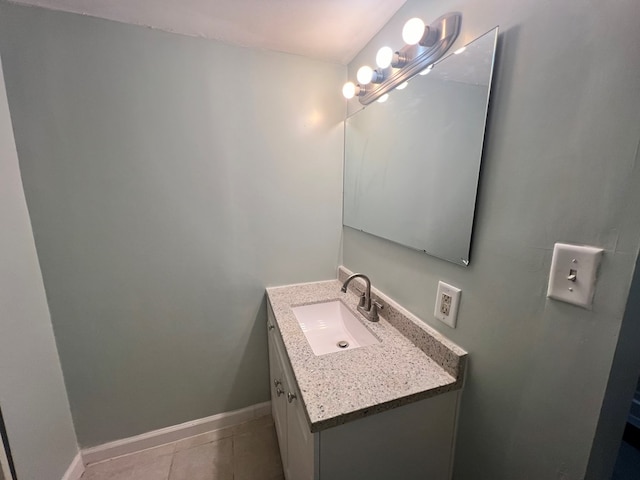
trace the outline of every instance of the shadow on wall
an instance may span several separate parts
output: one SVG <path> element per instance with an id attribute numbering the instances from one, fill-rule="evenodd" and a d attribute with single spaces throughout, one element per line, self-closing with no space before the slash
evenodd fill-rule
<path id="1" fill-rule="evenodd" d="M 243 349 L 240 362 L 235 373 L 226 405 L 226 411 L 241 408 L 234 403 L 234 399 L 251 397 L 251 391 L 259 390 L 264 398 L 257 399 L 258 402 L 265 402 L 269 400 L 269 383 L 267 337 L 266 325 L 267 321 L 267 296 L 264 292 L 252 323 L 247 323 L 246 335 L 241 336 L 246 339 L 246 343 L 237 345 L 238 350 Z M 265 384 L 260 389 L 252 388 L 250 392 L 247 388 L 247 379 L 250 379 L 250 385 Z M 248 406 L 257 402 L 251 402 L 245 406 Z M 256 369 L 257 364 L 260 368 Z"/>
<path id="2" fill-rule="evenodd" d="M 482 152 L 476 198 L 476 209 L 472 231 L 470 254 L 470 261 L 472 261 L 474 249 L 473 245 L 474 233 L 479 222 L 478 218 L 482 213 L 477 206 L 482 205 L 483 195 L 484 176 L 488 170 L 488 164 L 492 158 L 490 151 L 495 142 L 491 142 L 502 130 L 496 127 L 498 116 L 497 100 L 495 92 L 500 92 L 500 98 L 508 99 L 512 96 L 513 71 L 503 68 L 504 63 L 509 64 L 516 56 L 521 27 L 515 26 L 500 31 L 497 39 L 493 70 L 491 81 L 489 100 Z M 507 62 L 504 57 L 509 58 Z"/>
<path id="3" fill-rule="evenodd" d="M 8 438 L 1 409 L 0 410 L 0 480 L 11 480 L 16 478 L 15 468 L 9 445 Z"/>

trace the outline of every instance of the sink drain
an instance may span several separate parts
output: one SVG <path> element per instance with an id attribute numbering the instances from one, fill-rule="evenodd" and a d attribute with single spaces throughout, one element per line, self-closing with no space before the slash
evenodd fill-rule
<path id="1" fill-rule="evenodd" d="M 340 348 L 347 348 L 349 345 L 350 344 L 346 341 L 342 340 L 342 341 L 337 342 L 337 346 Z"/>

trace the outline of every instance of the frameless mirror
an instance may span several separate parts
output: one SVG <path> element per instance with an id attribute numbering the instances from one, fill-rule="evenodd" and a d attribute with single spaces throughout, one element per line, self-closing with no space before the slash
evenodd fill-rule
<path id="1" fill-rule="evenodd" d="M 343 222 L 346 226 L 387 239 L 461 265 L 468 265 L 477 189 L 498 27 L 441 60 L 431 68 L 414 76 L 404 88 L 392 91 L 384 103 L 374 102 L 348 118 L 345 123 L 344 203 Z"/>

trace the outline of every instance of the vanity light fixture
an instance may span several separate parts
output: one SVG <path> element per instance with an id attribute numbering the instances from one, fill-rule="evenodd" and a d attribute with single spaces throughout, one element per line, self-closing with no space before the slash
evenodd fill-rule
<path id="1" fill-rule="evenodd" d="M 377 66 L 383 70 L 391 66 L 393 59 L 394 55 L 394 51 L 389 46 L 384 46 L 378 50 L 376 57 L 376 62 Z"/>
<path id="2" fill-rule="evenodd" d="M 342 91 L 343 95 L 346 99 L 350 99 L 359 94 L 360 88 L 360 87 L 356 85 L 352 82 L 347 82 L 343 87 Z"/>
<path id="3" fill-rule="evenodd" d="M 371 67 L 365 65 L 365 66 L 360 67 L 360 68 L 357 72 L 356 76 L 358 81 L 360 85 L 366 85 L 370 83 L 372 79 L 373 73 L 373 69 L 371 69 Z"/>
<path id="4" fill-rule="evenodd" d="M 398 51 L 394 52 L 392 48 L 387 46 L 380 48 L 376 56 L 376 64 L 378 68 L 374 70 L 368 66 L 361 66 L 357 73 L 358 85 L 349 82 L 343 86 L 343 96 L 348 99 L 357 96 L 361 104 L 368 105 L 409 80 L 415 74 L 427 75 L 435 62 L 443 56 L 455 41 L 460 31 L 461 19 L 461 13 L 449 13 L 439 18 L 429 25 L 425 25 L 424 21 L 418 18 L 413 18 L 407 21 L 403 29 L 403 39 L 406 44 Z"/>
<path id="5" fill-rule="evenodd" d="M 370 66 L 365 65 L 360 68 L 357 72 L 357 79 L 360 85 L 366 85 L 370 83 L 379 83 L 383 79 L 383 75 L 377 70 L 373 70 Z"/>
<path id="6" fill-rule="evenodd" d="M 419 43 L 423 36 L 426 28 L 427 28 L 423 20 L 419 18 L 412 18 L 406 22 L 403 28 L 402 35 L 403 40 L 406 44 L 410 45 L 414 45 Z"/>

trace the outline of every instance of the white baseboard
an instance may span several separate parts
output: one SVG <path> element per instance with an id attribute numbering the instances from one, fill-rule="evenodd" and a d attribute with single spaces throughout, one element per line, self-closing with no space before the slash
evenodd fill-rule
<path id="1" fill-rule="evenodd" d="M 222 413 L 149 432 L 139 435 L 111 442 L 82 450 L 82 458 L 87 465 L 112 458 L 184 439 L 199 434 L 245 422 L 271 413 L 271 402 L 267 401 L 238 410 Z"/>
<path id="2" fill-rule="evenodd" d="M 61 480 L 79 480 L 84 472 L 85 468 L 81 452 L 78 452 L 71 463 Z"/>

